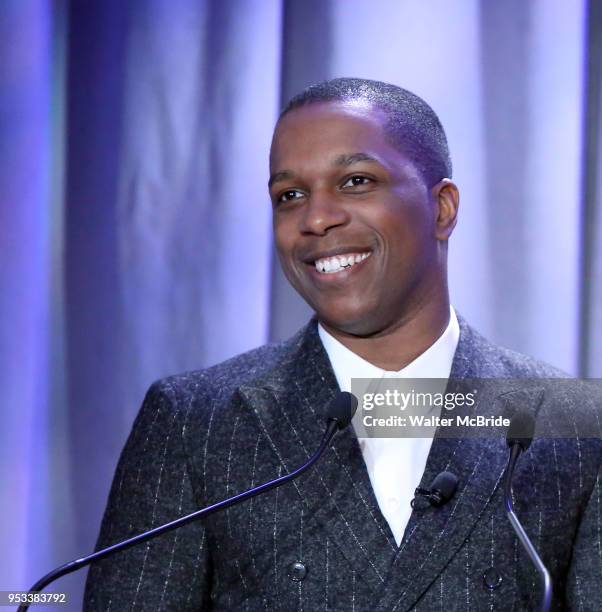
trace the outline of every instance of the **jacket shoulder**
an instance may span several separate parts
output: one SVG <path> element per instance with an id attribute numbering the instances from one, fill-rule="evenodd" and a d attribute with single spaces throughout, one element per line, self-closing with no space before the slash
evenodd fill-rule
<path id="1" fill-rule="evenodd" d="M 502 368 L 511 377 L 522 378 L 526 377 L 533 378 L 570 378 L 569 374 L 552 365 L 528 355 L 512 350 L 508 348 L 491 344 L 492 348 L 491 355 L 494 357 L 498 367 Z"/>
<path id="2" fill-rule="evenodd" d="M 299 345 L 307 331 L 309 324 L 291 338 L 282 342 L 267 344 L 250 350 L 207 368 L 172 375 L 156 381 L 151 385 L 151 389 L 159 389 L 176 396 L 180 400 L 202 400 L 213 403 L 229 399 L 240 386 L 262 377 L 269 372 L 280 367 L 290 359 L 295 350 Z"/>
<path id="3" fill-rule="evenodd" d="M 545 362 L 491 342 L 469 325 L 462 317 L 458 316 L 460 327 L 460 341 L 456 352 L 452 377 L 467 378 L 570 378 L 569 374 Z"/>

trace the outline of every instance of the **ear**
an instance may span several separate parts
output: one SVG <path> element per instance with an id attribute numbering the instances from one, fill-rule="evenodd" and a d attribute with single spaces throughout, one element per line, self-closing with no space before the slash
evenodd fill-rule
<path id="1" fill-rule="evenodd" d="M 431 190 L 431 194 L 436 205 L 436 212 L 435 237 L 441 241 L 447 241 L 451 235 L 456 224 L 459 205 L 459 191 L 456 185 L 450 179 L 444 178 L 435 185 Z"/>

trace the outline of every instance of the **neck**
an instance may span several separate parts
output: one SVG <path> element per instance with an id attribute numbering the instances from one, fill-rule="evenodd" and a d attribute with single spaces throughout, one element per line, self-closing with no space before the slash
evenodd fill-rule
<path id="1" fill-rule="evenodd" d="M 405 367 L 428 349 L 444 332 L 449 322 L 450 310 L 449 299 L 446 295 L 444 299 L 432 302 L 408 314 L 400 320 L 392 327 L 368 336 L 357 336 L 335 329 L 321 321 L 324 328 L 348 349 L 379 368 L 390 371 L 398 371 Z"/>

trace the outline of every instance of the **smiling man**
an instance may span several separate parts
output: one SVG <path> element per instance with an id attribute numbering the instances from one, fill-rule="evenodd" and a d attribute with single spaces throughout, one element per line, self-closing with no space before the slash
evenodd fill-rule
<path id="1" fill-rule="evenodd" d="M 420 98 L 393 85 L 360 79 L 337 79 L 308 88 L 287 105 L 277 123 L 271 150 L 269 185 L 277 251 L 287 278 L 317 315 L 288 342 L 259 348 L 206 370 L 170 377 L 151 386 L 120 460 L 101 531 L 100 548 L 287 473 L 304 463 L 319 443 L 325 426 L 325 407 L 340 388 L 349 390 L 352 378 L 525 379 L 563 375 L 549 366 L 487 342 L 450 307 L 447 282 L 447 247 L 458 215 L 459 191 L 451 180 L 451 164 L 444 131 L 433 110 Z M 317 465 L 293 482 L 101 563 L 90 570 L 85 609 L 246 610 L 429 610 L 532 609 L 539 598 L 537 575 L 520 548 L 505 514 L 500 483 L 508 453 L 503 439 L 363 438 L 351 426 L 339 435 Z M 553 577 L 557 608 L 602 609 L 601 489 L 599 475 L 602 450 L 599 437 L 533 441 L 515 481 L 515 496 L 530 503 L 521 517 Z M 453 498 L 440 508 L 411 507 L 415 487 L 426 488 L 443 469 L 454 473 L 459 481 Z M 556 396 L 518 390 L 521 408 L 536 415 L 554 415 Z M 499 417 L 492 406 L 477 404 L 482 417 Z"/>
<path id="2" fill-rule="evenodd" d="M 383 84 L 381 97 L 409 116 L 396 119 L 370 101 L 376 95 L 345 99 L 345 81 L 321 87 L 340 88 L 341 100 L 318 101 L 320 88 L 292 100 L 277 126 L 272 144 L 270 190 L 274 211 L 274 232 L 280 261 L 288 280 L 317 313 L 322 326 L 339 341 L 369 362 L 390 370 L 399 370 L 431 346 L 447 326 L 450 314 L 447 281 L 447 241 L 456 223 L 459 195 L 456 187 L 449 179 L 451 168 L 444 132 L 432 110 L 413 94 Z M 406 123 L 420 121 L 408 137 Z"/>

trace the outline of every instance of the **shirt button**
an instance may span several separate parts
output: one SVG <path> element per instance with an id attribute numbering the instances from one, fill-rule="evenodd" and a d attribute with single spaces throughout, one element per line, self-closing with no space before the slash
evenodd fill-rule
<path id="1" fill-rule="evenodd" d="M 288 574 L 291 580 L 296 581 L 302 581 L 305 577 L 307 573 L 307 569 L 305 564 L 301 562 L 297 561 L 292 563 L 289 567 Z"/>
<path id="2" fill-rule="evenodd" d="M 387 504 L 390 509 L 395 509 L 398 507 L 399 503 L 397 499 L 395 498 L 388 498 L 387 500 Z"/>
<path id="3" fill-rule="evenodd" d="M 498 588 L 501 584 L 503 580 L 502 576 L 496 568 L 490 567 L 484 572 L 483 576 L 483 580 L 484 584 L 489 590 L 493 590 Z"/>

